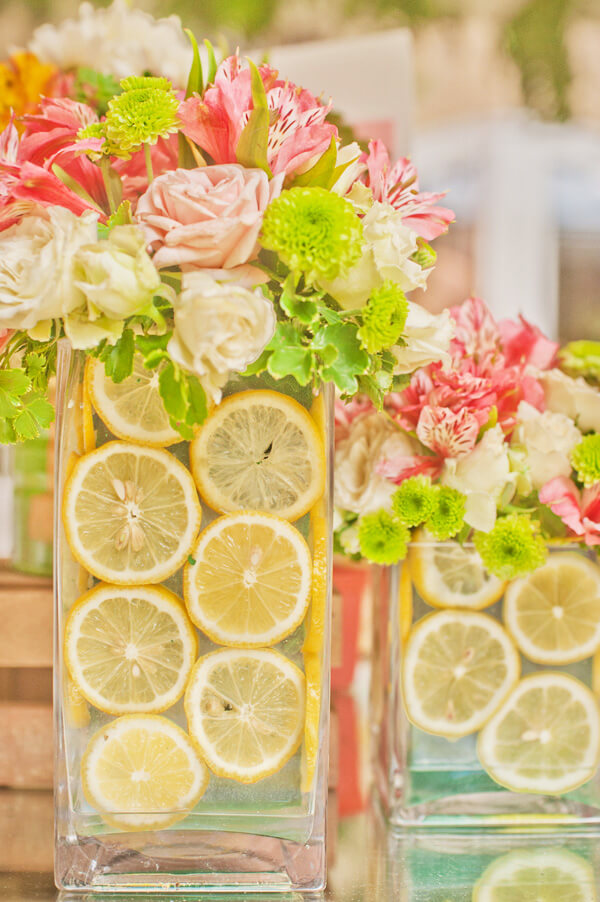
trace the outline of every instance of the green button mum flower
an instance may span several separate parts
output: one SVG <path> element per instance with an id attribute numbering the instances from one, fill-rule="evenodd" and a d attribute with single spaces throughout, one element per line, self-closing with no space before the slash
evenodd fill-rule
<path id="1" fill-rule="evenodd" d="M 447 486 L 437 486 L 435 495 L 436 503 L 435 508 L 425 525 L 427 530 L 436 538 L 440 540 L 446 540 L 455 536 L 463 528 L 466 505 L 466 497 L 459 491 Z"/>
<path id="2" fill-rule="evenodd" d="M 406 557 L 407 545 L 410 540 L 410 530 L 402 523 L 385 510 L 381 510 L 375 513 L 363 515 L 359 524 L 359 541 L 361 553 L 367 559 L 375 563 L 391 565 Z"/>
<path id="3" fill-rule="evenodd" d="M 581 481 L 586 488 L 593 485 L 600 480 L 600 434 L 595 433 L 586 436 L 575 446 L 571 453 L 571 462 L 573 467 L 577 474 L 577 478 Z"/>
<path id="4" fill-rule="evenodd" d="M 544 563 L 547 556 L 547 545 L 537 531 L 536 525 L 525 515 L 512 514 L 497 520 L 492 530 L 487 533 L 475 532 L 474 543 L 484 565 L 489 572 L 504 580 L 510 580 L 526 574 Z"/>
<path id="5" fill-rule="evenodd" d="M 408 302 L 404 293 L 397 284 L 388 280 L 372 293 L 362 313 L 363 323 L 358 333 L 362 346 L 370 353 L 375 353 L 396 344 L 400 338 L 404 329 L 408 312 Z"/>
<path id="6" fill-rule="evenodd" d="M 309 284 L 321 279 L 331 281 L 341 274 L 345 274 L 361 256 L 363 237 L 361 221 L 348 201 L 333 193 L 318 187 L 296 187 L 282 192 L 268 207 L 265 213 L 261 239 L 263 247 L 276 253 L 293 273 L 304 276 Z"/>
<path id="7" fill-rule="evenodd" d="M 422 269 L 429 269 L 436 263 L 437 257 L 436 251 L 426 242 L 420 239 L 418 243 L 420 248 L 412 255 L 412 259 L 421 266 Z"/>
<path id="8" fill-rule="evenodd" d="M 600 382 L 600 342 L 589 340 L 580 340 L 569 343 L 561 349 L 558 355 L 561 369 L 573 376 L 584 376 Z"/>
<path id="9" fill-rule="evenodd" d="M 436 507 L 436 492 L 429 477 L 422 475 L 407 478 L 396 491 L 392 497 L 392 509 L 399 520 L 407 526 L 412 527 L 419 525 L 428 519 L 433 513 Z"/>
<path id="10" fill-rule="evenodd" d="M 163 78 L 143 77 L 125 78 L 121 83 L 122 93 L 113 97 L 109 103 L 105 123 L 105 131 L 107 142 L 107 149 L 114 155 L 128 157 L 132 151 L 138 150 L 144 144 L 155 144 L 160 137 L 165 137 L 179 129 L 177 116 L 179 101 L 169 81 Z"/>

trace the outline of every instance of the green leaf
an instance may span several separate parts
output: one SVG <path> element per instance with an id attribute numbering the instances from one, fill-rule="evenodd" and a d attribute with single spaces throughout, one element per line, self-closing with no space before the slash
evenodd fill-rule
<path id="1" fill-rule="evenodd" d="M 4 418 L 0 413 L 0 444 L 14 444 L 18 439 L 12 424 L 12 420 Z"/>
<path id="2" fill-rule="evenodd" d="M 299 319 L 302 323 L 308 325 L 314 322 L 318 316 L 318 308 L 316 302 L 287 291 L 285 285 L 279 302 L 281 307 L 291 319 L 295 318 Z"/>
<path id="3" fill-rule="evenodd" d="M 168 352 L 160 349 L 155 349 L 146 356 L 144 360 L 144 366 L 149 369 L 156 369 L 164 361 L 169 361 L 170 359 Z"/>
<path id="4" fill-rule="evenodd" d="M 329 346 L 337 349 L 337 356 L 333 362 L 322 368 L 322 378 L 327 381 L 333 381 L 340 390 L 345 393 L 355 393 L 358 389 L 358 382 L 356 376 L 361 375 L 367 370 L 369 363 L 369 356 L 361 347 L 357 334 L 357 326 L 351 323 L 343 323 L 325 326 L 318 331 L 313 342 L 313 349 L 325 349 Z"/>
<path id="5" fill-rule="evenodd" d="M 248 366 L 242 375 L 247 376 L 256 375 L 262 373 L 266 370 L 269 358 L 273 352 L 269 349 L 265 349 L 256 361 Z"/>
<path id="6" fill-rule="evenodd" d="M 34 416 L 38 423 L 43 428 L 48 428 L 53 421 L 55 416 L 55 411 L 53 405 L 44 398 L 40 397 L 34 399 L 28 403 L 27 410 Z"/>
<path id="7" fill-rule="evenodd" d="M 13 420 L 13 425 L 18 438 L 23 440 L 32 439 L 38 437 L 41 431 L 40 426 L 33 412 L 28 408 L 24 408 L 20 414 Z"/>
<path id="8" fill-rule="evenodd" d="M 133 368 L 133 363 L 135 348 L 135 340 L 133 330 L 126 328 L 110 351 L 105 362 L 105 368 L 106 374 L 114 383 L 119 383 L 131 375 Z"/>
<path id="9" fill-rule="evenodd" d="M 0 419 L 11 419 L 15 417 L 20 407 L 20 403 L 19 399 L 0 387 Z"/>
<path id="10" fill-rule="evenodd" d="M 217 70 L 217 64 L 213 46 L 211 42 L 207 39 L 203 40 L 208 53 L 208 64 L 209 62 L 207 77 L 207 84 L 213 84 Z"/>
<path id="11" fill-rule="evenodd" d="M 11 395 L 18 396 L 24 395 L 31 387 L 31 380 L 22 368 L 15 368 L 0 371 L 0 388 Z"/>
<path id="12" fill-rule="evenodd" d="M 343 322 L 342 318 L 338 312 L 322 304 L 321 303 L 318 307 L 319 313 L 324 320 L 329 324 L 335 324 Z"/>
<path id="13" fill-rule="evenodd" d="M 169 341 L 172 336 L 171 332 L 159 335 L 137 335 L 135 341 L 137 350 L 145 357 L 155 350 L 166 350 Z"/>
<path id="14" fill-rule="evenodd" d="M 185 396 L 185 383 L 181 378 L 173 363 L 169 362 L 159 375 L 159 391 L 167 412 L 177 423 L 184 422 L 187 416 L 188 406 L 187 398 Z"/>
<path id="15" fill-rule="evenodd" d="M 46 358 L 41 354 L 34 352 L 29 352 L 25 358 L 25 363 L 27 374 L 30 379 L 34 383 L 45 377 L 47 362 Z"/>
<path id="16" fill-rule="evenodd" d="M 291 374 L 300 385 L 307 385 L 311 379 L 313 367 L 313 356 L 308 348 L 285 348 L 273 352 L 268 361 L 268 370 L 271 375 L 276 378 L 282 378 Z"/>
<path id="17" fill-rule="evenodd" d="M 199 380 L 192 374 L 187 375 L 188 388 L 189 408 L 187 418 L 187 424 L 191 426 L 203 423 L 206 418 L 208 411 L 206 395 L 204 390 Z"/>
<path id="18" fill-rule="evenodd" d="M 270 178 L 272 173 L 268 164 L 267 150 L 270 118 L 266 93 L 259 70 L 253 62 L 249 60 L 251 72 L 252 86 L 253 109 L 243 130 L 238 140 L 235 151 L 237 162 L 248 168 L 262 168 Z"/>
<path id="19" fill-rule="evenodd" d="M 193 54 L 193 60 L 188 79 L 185 97 L 185 100 L 194 94 L 202 95 L 204 87 L 202 65 L 197 41 L 192 31 L 186 28 L 184 30 L 192 46 Z"/>
<path id="20" fill-rule="evenodd" d="M 332 137 L 331 142 L 328 148 L 315 164 L 308 170 L 296 176 L 292 182 L 293 187 L 299 186 L 322 187 L 328 189 L 335 183 L 334 175 L 336 170 L 337 152 L 336 139 Z M 339 167 L 343 170 L 344 167 Z"/>
<path id="21" fill-rule="evenodd" d="M 130 201 L 126 200 L 120 204 L 118 208 L 109 218 L 106 225 L 109 231 L 116 226 L 121 225 L 128 225 L 133 223 L 133 219 Z"/>

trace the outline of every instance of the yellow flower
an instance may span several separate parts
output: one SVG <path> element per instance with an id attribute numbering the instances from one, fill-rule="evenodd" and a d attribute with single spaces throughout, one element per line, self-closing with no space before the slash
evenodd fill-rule
<path id="1" fill-rule="evenodd" d="M 38 59 L 34 54 L 27 52 L 16 52 L 6 62 L 0 63 L 0 129 L 4 129 L 10 120 L 11 111 L 18 117 L 35 111 L 40 101 L 41 96 L 51 94 L 52 84 L 58 74 L 58 70 L 54 66 L 42 63 Z"/>

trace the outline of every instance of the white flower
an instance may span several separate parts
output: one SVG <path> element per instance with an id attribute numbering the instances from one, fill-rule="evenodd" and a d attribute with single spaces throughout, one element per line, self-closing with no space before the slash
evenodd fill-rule
<path id="1" fill-rule="evenodd" d="M 398 454 L 410 455 L 414 453 L 414 449 L 409 439 L 397 430 L 393 423 L 380 414 L 375 412 L 358 416 L 353 422 L 347 435 L 337 446 L 334 460 L 335 472 L 334 491 L 335 505 L 340 509 L 358 514 L 373 512 L 388 505 L 396 486 L 376 472 L 377 465 L 382 458 Z"/>
<path id="2" fill-rule="evenodd" d="M 218 404 L 221 399 L 221 390 L 232 371 L 242 371 L 258 358 L 275 332 L 276 318 L 272 303 L 258 289 L 252 292 L 240 286 L 229 283 L 221 284 L 201 271 L 184 273 L 181 293 L 174 303 L 175 329 L 168 346 L 169 353 L 178 364 L 197 375 L 208 395 Z"/>
<path id="3" fill-rule="evenodd" d="M 143 232 L 137 225 L 124 225 L 113 227 L 107 239 L 80 248 L 75 257 L 76 283 L 86 297 L 90 311 L 90 319 L 95 319 L 98 312 L 116 320 L 142 313 L 150 304 L 153 297 L 161 288 L 161 279 L 146 250 L 146 240 Z"/>
<path id="4" fill-rule="evenodd" d="M 563 414 L 546 411 L 541 413 L 534 407 L 523 400 L 519 405 L 517 413 L 517 424 L 512 436 L 511 444 L 517 447 L 521 446 L 524 451 L 532 487 L 538 489 L 551 480 L 559 476 L 570 477 L 572 468 L 569 458 L 571 450 L 581 439 L 581 434 L 571 419 Z"/>
<path id="5" fill-rule="evenodd" d="M 75 285 L 73 275 L 73 258 L 80 246 L 97 241 L 97 213 L 88 210 L 79 217 L 61 206 L 50 206 L 26 217 L 0 234 L 0 327 L 31 329 L 39 323 L 64 316 L 83 304 L 84 298 L 80 289 Z"/>
<path id="6" fill-rule="evenodd" d="M 393 281 L 405 292 L 424 287 L 430 270 L 425 270 L 410 258 L 418 249 L 416 234 L 402 222 L 402 213 L 396 210 L 389 204 L 375 202 L 362 219 L 364 240 L 362 256 L 344 277 L 339 277 L 330 282 L 321 281 L 320 285 L 345 309 L 354 309 L 364 305 L 373 291 L 387 280 Z"/>
<path id="7" fill-rule="evenodd" d="M 419 305 L 409 301 L 409 309 L 403 334 L 403 338 L 406 342 L 406 346 L 396 346 L 391 349 L 397 361 L 394 371 L 397 374 L 410 374 L 416 369 L 437 361 L 441 361 L 445 367 L 451 364 L 451 358 L 449 352 L 450 344 L 454 334 L 454 325 L 448 309 L 438 314 L 432 314 Z"/>
<path id="8" fill-rule="evenodd" d="M 360 554 L 359 525 L 360 524 L 356 523 L 338 532 L 338 538 L 341 546 L 344 552 L 348 555 Z"/>
<path id="9" fill-rule="evenodd" d="M 515 475 L 511 473 L 507 446 L 500 426 L 496 426 L 487 431 L 481 440 L 470 453 L 459 458 L 446 459 L 441 477 L 441 482 L 463 493 L 466 497 L 465 522 L 474 528 L 486 532 L 491 530 L 495 522 L 498 503 L 507 503 L 514 493 Z"/>
<path id="10" fill-rule="evenodd" d="M 600 392 L 585 381 L 582 377 L 572 378 L 556 368 L 545 372 L 538 373 L 537 377 L 543 386 L 547 408 L 554 412 L 561 413 L 573 420 L 582 432 L 600 431 Z"/>
<path id="11" fill-rule="evenodd" d="M 29 49 L 44 62 L 53 64 L 63 70 L 84 66 L 112 76 L 119 80 L 128 76 L 149 73 L 156 76 L 166 76 L 176 87 L 185 88 L 192 60 L 192 51 L 177 15 L 157 20 L 143 10 L 131 9 L 126 0 L 115 0 L 108 8 L 95 8 L 88 2 L 80 4 L 78 18 L 65 20 L 58 26 L 44 24 L 35 30 Z"/>

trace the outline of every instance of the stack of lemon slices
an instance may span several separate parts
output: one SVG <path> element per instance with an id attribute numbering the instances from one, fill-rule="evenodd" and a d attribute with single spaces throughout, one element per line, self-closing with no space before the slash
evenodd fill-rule
<path id="1" fill-rule="evenodd" d="M 325 484 L 324 412 L 319 398 L 311 413 L 290 397 L 269 390 L 239 392 L 216 406 L 189 446 L 190 470 L 167 448 L 181 440 L 166 414 L 159 393 L 159 371 L 148 371 L 136 356 L 132 375 L 117 385 L 105 377 L 103 365 L 94 359 L 87 362 L 82 398 L 80 454 L 71 462 L 63 496 L 63 523 L 70 550 L 85 573 L 100 581 L 71 606 L 64 629 L 64 653 L 68 674 L 67 700 L 70 726 L 87 726 L 90 706 L 115 718 L 91 736 L 82 764 L 82 786 L 88 801 L 111 827 L 127 830 L 157 830 L 185 817 L 206 790 L 210 774 L 250 784 L 280 770 L 297 751 L 304 735 L 303 790 L 310 787 L 316 766 L 320 704 L 320 671 L 326 591 L 326 524 L 322 507 Z M 303 669 L 274 647 L 305 623 L 307 635 Z M 188 732 L 177 725 L 168 713 L 184 695 Z M 93 410 L 115 439 L 96 447 Z M 184 600 L 161 584 L 183 568 Z M 309 512 L 313 554 L 295 522 Z M 198 630 L 219 647 L 198 659 Z M 207 507 L 219 514 L 199 534 L 202 514 L 198 491 Z"/>
<path id="2" fill-rule="evenodd" d="M 548 669 L 580 662 L 595 655 L 600 647 L 600 567 L 579 553 L 562 550 L 553 551 L 544 566 L 507 585 L 486 572 L 475 550 L 455 542 L 437 543 L 421 532 L 412 546 L 399 593 L 399 627 L 403 650 L 402 687 L 405 709 L 409 720 L 423 731 L 452 740 L 479 732 L 477 747 L 481 765 L 495 781 L 510 791 L 560 795 L 587 782 L 594 775 L 600 759 L 600 719 L 597 700 L 591 690 L 580 680 L 564 672 Z M 412 624 L 413 587 L 422 600 L 435 610 Z M 482 611 L 503 599 L 502 620 Z M 522 659 L 537 666 L 536 671 L 520 677 Z"/>

